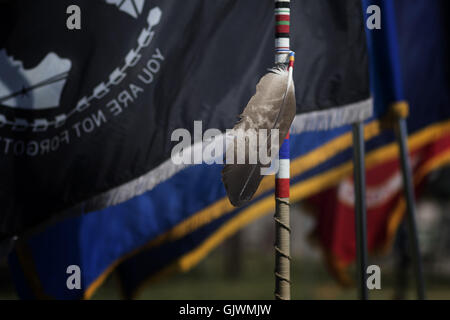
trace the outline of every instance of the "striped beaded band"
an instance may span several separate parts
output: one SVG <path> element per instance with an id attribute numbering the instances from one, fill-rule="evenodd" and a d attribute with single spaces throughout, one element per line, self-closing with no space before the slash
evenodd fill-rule
<path id="1" fill-rule="evenodd" d="M 294 67 L 295 57 L 295 52 L 291 51 L 289 53 L 289 61 L 288 68 L 291 69 Z"/>
<path id="2" fill-rule="evenodd" d="M 290 186 L 290 162 L 289 137 L 289 133 L 285 139 L 279 151 L 279 169 L 276 175 L 276 181 L 275 194 L 276 198 L 289 198 L 290 194 L 289 192 Z"/>
<path id="3" fill-rule="evenodd" d="M 286 54 L 290 52 L 290 0 L 275 0 L 275 18 L 276 22 L 275 33 L 275 43 L 276 59 L 276 63 L 286 63 Z"/>
<path id="4" fill-rule="evenodd" d="M 290 198 L 290 154 L 289 133 L 288 133 L 279 151 L 279 169 L 276 175 L 275 188 L 275 198 Z M 294 66 L 295 58 L 295 53 L 290 51 L 289 56 L 289 62 L 288 69 L 291 74 Z"/>

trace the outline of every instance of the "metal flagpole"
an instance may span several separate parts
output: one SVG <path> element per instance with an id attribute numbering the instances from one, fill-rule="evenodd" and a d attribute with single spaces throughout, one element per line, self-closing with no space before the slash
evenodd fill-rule
<path id="1" fill-rule="evenodd" d="M 276 178 L 276 189 L 275 193 L 276 211 L 274 218 L 275 222 L 275 299 L 280 300 L 290 300 L 291 296 L 290 287 L 290 214 L 289 191 L 290 185 L 289 133 L 279 151 L 279 169 Z M 294 55 L 290 50 L 290 40 L 289 36 L 290 24 L 290 0 L 275 0 L 275 16 L 276 20 L 275 41 L 275 64 L 286 63 L 289 56 L 289 72 L 292 73 L 294 59 Z"/>
<path id="2" fill-rule="evenodd" d="M 391 111 L 395 117 L 394 126 L 396 134 L 397 142 L 399 146 L 403 183 L 404 194 L 407 206 L 407 225 L 409 244 L 409 248 L 413 263 L 417 294 L 419 300 L 425 300 L 425 287 L 423 275 L 423 270 L 418 239 L 418 235 L 416 221 L 416 212 L 414 194 L 414 188 L 412 178 L 412 173 L 407 142 L 408 133 L 406 121 L 409 111 L 409 105 L 405 102 L 400 102 L 395 104 L 391 107 Z"/>
<path id="3" fill-rule="evenodd" d="M 365 187 L 365 172 L 364 127 L 362 122 L 353 123 L 353 145 L 354 179 L 355 207 L 355 223 L 357 267 L 358 290 L 360 300 L 368 300 L 368 290 L 366 282 L 367 276 L 367 239 L 366 210 Z"/>
<path id="4" fill-rule="evenodd" d="M 393 1 L 372 1 L 364 1 L 371 4 L 374 3 L 381 5 L 383 28 L 377 32 L 368 32 L 369 39 L 374 53 L 372 57 L 373 62 L 376 68 L 377 83 L 376 85 L 382 94 L 379 98 L 383 105 L 393 103 L 388 111 L 387 123 L 389 127 L 393 127 L 396 133 L 396 139 L 400 149 L 400 158 L 404 190 L 407 206 L 407 230 L 410 250 L 414 267 L 417 289 L 417 294 L 419 299 L 425 299 L 425 294 L 424 283 L 415 216 L 414 189 L 407 142 L 408 135 L 407 130 L 406 121 L 409 111 L 408 103 L 404 102 L 403 82 L 401 68 L 401 57 L 399 53 L 396 25 L 397 18 L 396 13 L 396 9 Z"/>

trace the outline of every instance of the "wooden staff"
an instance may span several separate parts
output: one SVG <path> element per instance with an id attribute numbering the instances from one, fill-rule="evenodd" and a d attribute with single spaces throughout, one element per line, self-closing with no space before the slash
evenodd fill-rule
<path id="1" fill-rule="evenodd" d="M 290 216 L 289 190 L 290 186 L 289 133 L 279 151 L 279 169 L 276 178 L 276 190 L 275 194 L 276 208 L 276 212 L 274 217 L 275 223 L 275 299 L 282 300 L 290 300 L 291 296 L 290 287 Z M 275 41 L 275 63 L 277 64 L 289 62 L 289 76 L 292 77 L 294 59 L 294 55 L 290 50 L 290 40 L 289 36 L 290 26 L 290 0 L 275 0 L 275 16 L 276 20 Z"/>

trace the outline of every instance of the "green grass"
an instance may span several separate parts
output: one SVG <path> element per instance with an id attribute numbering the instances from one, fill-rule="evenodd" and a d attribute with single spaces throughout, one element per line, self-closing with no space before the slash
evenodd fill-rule
<path id="1" fill-rule="evenodd" d="M 238 299 L 259 299 L 268 300 L 273 299 L 274 282 L 273 269 L 274 257 L 270 255 L 264 256 L 260 254 L 249 254 L 243 261 L 242 271 L 240 275 L 235 277 L 225 276 L 224 256 L 217 250 L 195 268 L 187 273 L 173 276 L 147 287 L 138 297 L 138 299 L 186 299 L 201 300 L 216 299 L 221 300 Z M 313 262 L 294 260 L 292 264 L 292 299 L 320 300 L 329 299 L 357 299 L 356 288 L 345 289 L 338 285 L 330 276 L 322 262 Z M 428 286 L 428 299 L 450 299 L 450 284 L 449 279 L 430 279 Z M 370 291 L 370 299 L 392 299 L 394 294 L 392 273 L 387 271 L 382 276 L 382 290 Z M 113 276 L 95 295 L 93 299 L 120 299 L 121 297 L 118 292 L 115 280 Z M 412 280 L 407 298 L 411 299 L 415 298 Z"/>
<path id="2" fill-rule="evenodd" d="M 260 252 L 254 252 L 242 257 L 242 265 L 240 275 L 226 276 L 225 258 L 221 247 L 212 253 L 197 266 L 187 273 L 174 275 L 146 287 L 137 299 L 180 299 L 207 300 L 211 299 L 226 300 L 256 299 L 269 300 L 273 299 L 274 281 L 273 271 L 274 259 L 272 254 L 264 255 Z M 339 286 L 330 275 L 321 261 L 293 259 L 292 264 L 292 298 L 304 300 L 349 299 L 357 299 L 356 288 L 345 289 Z M 450 279 L 440 276 L 427 278 L 427 293 L 429 299 L 441 299 L 450 300 Z M 394 278 L 390 269 L 382 265 L 382 290 L 370 291 L 370 299 L 392 299 L 394 293 L 393 286 Z M 114 273 L 96 293 L 92 299 L 122 299 Z M 18 299 L 11 281 L 6 277 L 7 273 L 3 269 L 0 287 L 0 300 L 9 299 Z M 411 279 L 407 298 L 414 299 L 413 283 L 411 275 Z"/>

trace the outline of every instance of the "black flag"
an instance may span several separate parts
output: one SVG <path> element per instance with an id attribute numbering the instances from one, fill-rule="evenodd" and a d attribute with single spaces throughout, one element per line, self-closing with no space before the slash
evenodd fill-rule
<path id="1" fill-rule="evenodd" d="M 193 133 L 194 121 L 202 121 L 203 128 L 231 129 L 255 90 L 256 83 L 273 63 L 273 0 L 227 1 L 192 0 L 188 1 L 162 0 L 16 0 L 0 2 L 0 238 L 18 234 L 60 215 L 72 207 L 81 206 L 86 213 L 125 201 L 148 190 L 182 170 L 186 166 L 173 164 L 171 150 L 177 142 L 170 139 L 174 129 L 184 128 Z M 360 1 L 356 0 L 304 0 L 292 2 L 292 48 L 297 54 L 295 75 L 297 111 L 293 132 L 326 129 L 369 117 L 371 110 L 369 95 L 367 59 Z M 67 8 L 73 5 L 80 7 L 80 29 L 68 29 L 67 24 Z"/>

